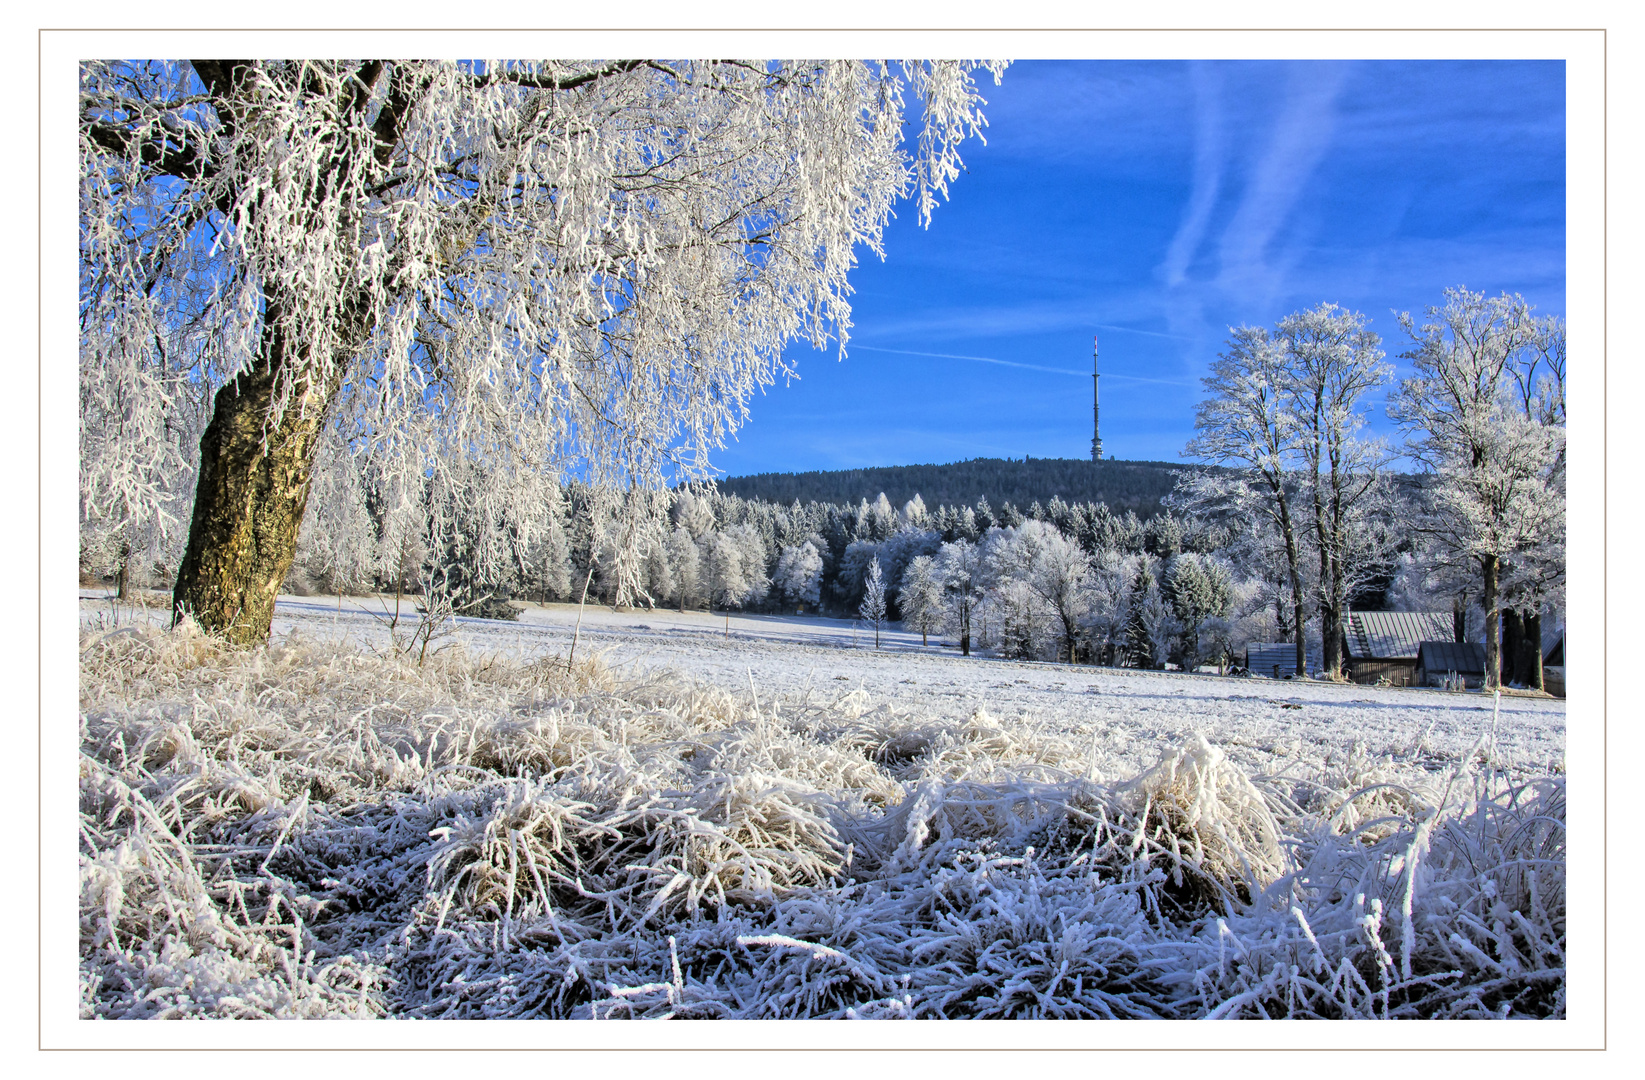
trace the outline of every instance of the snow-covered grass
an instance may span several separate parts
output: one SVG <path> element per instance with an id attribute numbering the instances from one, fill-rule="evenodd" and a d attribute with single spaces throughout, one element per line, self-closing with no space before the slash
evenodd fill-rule
<path id="1" fill-rule="evenodd" d="M 570 671 L 566 611 L 534 608 L 520 624 L 469 624 L 421 664 L 395 653 L 372 617 L 313 598 L 282 601 L 272 647 L 241 652 L 128 615 L 119 627 L 85 604 L 81 650 L 81 988 L 85 1016 L 743 1017 L 1556 1016 L 1564 1015 L 1563 703 L 1506 698 L 1496 719 L 1483 696 L 965 660 L 895 632 L 881 651 L 828 620 L 712 616 L 587 610 Z"/>

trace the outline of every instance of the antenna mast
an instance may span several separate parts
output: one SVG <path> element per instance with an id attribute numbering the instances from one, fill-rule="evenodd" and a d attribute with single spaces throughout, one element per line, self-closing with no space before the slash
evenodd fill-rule
<path id="1" fill-rule="evenodd" d="M 1098 385 L 1098 381 L 1100 377 L 1098 370 L 1098 337 L 1094 334 L 1093 339 L 1093 424 L 1092 461 L 1097 462 L 1101 460 L 1102 454 L 1102 441 L 1100 437 L 1100 411 Z"/>

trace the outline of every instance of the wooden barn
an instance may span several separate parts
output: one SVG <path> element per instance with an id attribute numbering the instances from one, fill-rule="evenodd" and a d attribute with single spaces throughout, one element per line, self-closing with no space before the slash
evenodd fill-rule
<path id="1" fill-rule="evenodd" d="M 1295 677 L 1296 661 L 1296 643 L 1251 643 L 1246 646 L 1245 667 L 1248 674 L 1273 678 Z M 1305 668 L 1313 670 L 1313 658 L 1305 657 Z"/>
<path id="2" fill-rule="evenodd" d="M 1367 612 L 1350 612 L 1344 634 L 1344 662 L 1348 677 L 1356 683 L 1407 686 L 1415 683 L 1419 649 L 1422 642 L 1448 642 L 1454 639 L 1452 612 Z"/>
<path id="3" fill-rule="evenodd" d="M 1415 675 L 1416 686 L 1444 687 L 1448 678 L 1460 677 L 1464 688 L 1480 688 L 1484 685 L 1485 646 L 1475 642 L 1433 641 L 1420 642 Z"/>
<path id="4" fill-rule="evenodd" d="M 1549 694 L 1560 697 L 1566 696 L 1565 663 L 1565 654 L 1566 634 L 1562 629 L 1551 646 L 1544 639 L 1543 681 L 1544 689 Z"/>

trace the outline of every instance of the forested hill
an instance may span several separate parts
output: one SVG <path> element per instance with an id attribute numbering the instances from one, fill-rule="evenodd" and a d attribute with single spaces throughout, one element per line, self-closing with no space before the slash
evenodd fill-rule
<path id="1" fill-rule="evenodd" d="M 720 479 L 717 486 L 724 492 L 786 505 L 794 501 L 855 504 L 864 498 L 873 502 L 882 491 L 895 507 L 919 494 L 926 506 L 972 506 L 984 495 L 994 508 L 1008 502 L 1021 509 L 1057 496 L 1067 502 L 1103 502 L 1117 515 L 1133 509 L 1143 519 L 1160 511 L 1160 500 L 1171 491 L 1183 464 L 1151 461 L 1092 461 L 1080 459 L 1029 459 L 980 458 L 943 465 L 917 465 L 793 473 L 768 473 Z"/>

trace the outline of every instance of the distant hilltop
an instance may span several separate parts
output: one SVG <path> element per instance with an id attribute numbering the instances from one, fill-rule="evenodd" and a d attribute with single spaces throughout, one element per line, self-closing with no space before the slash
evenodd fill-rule
<path id="1" fill-rule="evenodd" d="M 816 502 L 854 505 L 864 499 L 874 501 L 882 491 L 894 506 L 900 506 L 918 493 L 932 511 L 940 505 L 973 506 L 984 496 L 995 509 L 1008 501 L 1020 510 L 1057 496 L 1066 502 L 1101 502 L 1121 516 L 1129 509 L 1144 519 L 1160 511 L 1162 498 L 1174 488 L 1176 473 L 1188 467 L 1184 463 L 1046 458 L 1020 459 L 977 458 L 961 462 L 792 473 L 765 473 L 719 479 L 720 491 L 779 504 Z"/>

